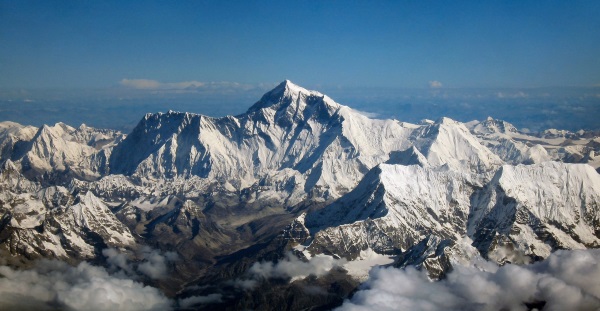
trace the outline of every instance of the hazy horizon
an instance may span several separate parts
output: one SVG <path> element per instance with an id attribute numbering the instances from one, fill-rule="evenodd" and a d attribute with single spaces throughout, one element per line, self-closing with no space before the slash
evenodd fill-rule
<path id="1" fill-rule="evenodd" d="M 435 119 L 445 116 L 464 122 L 483 119 L 489 116 L 510 122 L 522 130 L 538 131 L 553 128 L 575 131 L 580 129 L 591 130 L 600 129 L 597 118 L 600 113 L 600 88 L 590 87 L 536 88 L 425 88 L 355 87 L 351 88 L 336 86 L 301 86 L 319 91 L 331 97 L 339 103 L 360 111 L 372 118 L 391 118 L 406 122 L 416 123 L 423 119 Z M 164 112 L 171 110 L 197 113 L 213 117 L 242 114 L 265 93 L 279 83 L 265 83 L 258 85 L 225 84 L 204 88 L 189 88 L 184 90 L 176 88 L 144 89 L 133 89 L 122 87 L 95 89 L 38 89 L 34 90 L 12 89 L 0 89 L 0 121 L 8 121 L 37 126 L 62 122 L 76 127 L 83 123 L 93 127 L 108 128 L 129 132 L 146 113 Z"/>
<path id="2" fill-rule="evenodd" d="M 61 121 L 76 126 L 82 123 L 129 131 L 145 113 L 174 109 L 217 117 L 242 113 L 266 92 L 286 78 L 306 88 L 325 93 L 340 103 L 365 112 L 371 116 L 413 122 L 445 116 L 464 121 L 491 116 L 530 130 L 553 128 L 573 130 L 598 128 L 597 118 L 600 114 L 600 19 L 600 2 L 594 1 L 505 1 L 496 3 L 383 1 L 374 5 L 368 2 L 236 2 L 208 1 L 146 2 L 114 1 L 92 2 L 66 1 L 57 2 L 0 0 L 0 72 L 0 119 L 35 125 Z"/>

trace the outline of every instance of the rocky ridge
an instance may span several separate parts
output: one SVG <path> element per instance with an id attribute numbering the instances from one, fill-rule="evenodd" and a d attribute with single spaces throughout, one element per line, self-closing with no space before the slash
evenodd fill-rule
<path id="1" fill-rule="evenodd" d="M 418 124 L 372 119 L 323 95 L 284 81 L 241 115 L 218 118 L 179 112 L 147 114 L 130 134 L 81 126 L 77 129 L 61 123 L 36 129 L 8 122 L 0 122 L 1 198 L 0 247 L 2 258 L 17 266 L 38 258 L 55 258 L 72 262 L 102 259 L 102 248 L 127 250 L 149 245 L 165 251 L 176 251 L 182 259 L 165 283 L 177 291 L 186 285 L 236 279 L 259 260 L 281 260 L 289 250 L 305 261 L 322 254 L 355 262 L 366 262 L 366 254 L 395 258 L 394 266 L 412 265 L 427 269 L 432 277 L 440 277 L 455 265 L 483 258 L 501 263 L 543 259 L 556 249 L 597 248 L 600 237 L 600 175 L 595 171 L 600 165 L 600 137 L 584 133 L 545 132 L 537 136 L 523 133 L 505 121 L 491 119 L 462 123 L 446 118 Z"/>

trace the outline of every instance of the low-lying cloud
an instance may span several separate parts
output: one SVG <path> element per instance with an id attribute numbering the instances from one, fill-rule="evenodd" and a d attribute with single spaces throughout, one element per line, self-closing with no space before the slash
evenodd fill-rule
<path id="1" fill-rule="evenodd" d="M 224 300 L 222 300 L 223 295 L 218 293 L 215 293 L 204 296 L 193 296 L 179 300 L 179 307 L 183 308 L 187 308 L 191 307 L 195 305 L 208 304 L 220 303 Z"/>
<path id="2" fill-rule="evenodd" d="M 600 250 L 577 250 L 573 251 L 558 251 L 542 262 L 521 266 L 509 264 L 490 271 L 483 271 L 473 267 L 456 266 L 454 271 L 448 274 L 446 279 L 433 283 L 423 271 L 418 271 L 413 268 L 404 269 L 386 268 L 372 269 L 370 278 L 354 296 L 351 300 L 347 300 L 338 310 L 375 310 L 379 311 L 390 310 L 528 310 L 527 304 L 548 310 L 597 310 L 600 305 Z"/>
<path id="3" fill-rule="evenodd" d="M 58 309 L 71 310 L 168 310 L 172 308 L 172 302 L 157 289 L 129 279 L 110 274 L 106 269 L 83 262 L 74 267 L 59 261 L 40 261 L 34 269 L 28 270 L 15 270 L 6 266 L 0 266 L 0 309 L 8 310 L 54 310 Z"/>
<path id="4" fill-rule="evenodd" d="M 372 119 L 376 119 L 381 117 L 379 113 L 374 112 L 370 112 L 361 110 L 358 110 L 354 109 L 354 111 L 355 111 L 362 115 Z"/>
<path id="5" fill-rule="evenodd" d="M 218 82 L 204 82 L 192 80 L 191 81 L 169 82 L 162 82 L 150 79 L 126 79 L 126 78 L 119 81 L 120 85 L 127 88 L 141 90 L 181 91 L 196 91 L 219 90 L 223 91 L 232 90 L 249 90 L 258 88 L 259 89 L 269 89 L 275 86 L 274 84 L 258 84 L 254 85 L 235 82 L 222 81 Z"/>
<path id="6" fill-rule="evenodd" d="M 317 255 L 311 258 L 307 261 L 302 261 L 289 252 L 284 259 L 276 263 L 272 262 L 257 262 L 249 269 L 248 273 L 254 277 L 271 278 L 283 278 L 302 279 L 312 275 L 319 277 L 324 275 L 334 268 L 334 267 L 341 266 L 345 263 L 345 260 L 339 260 L 327 255 Z"/>
<path id="7" fill-rule="evenodd" d="M 243 289 L 253 289 L 262 279 L 289 279 L 292 281 L 305 278 L 311 275 L 318 277 L 325 275 L 334 268 L 343 266 L 347 261 L 343 259 L 335 259 L 334 257 L 320 254 L 313 257 L 306 261 L 301 260 L 290 252 L 281 260 L 277 262 L 255 262 L 246 273 L 245 277 L 239 278 L 233 281 L 233 286 Z"/>
<path id="8" fill-rule="evenodd" d="M 441 88 L 443 86 L 441 82 L 437 81 L 433 80 L 435 81 L 429 81 L 429 87 L 432 88 Z"/>
<path id="9" fill-rule="evenodd" d="M 196 81 L 186 81 L 171 83 L 166 83 L 160 82 L 156 80 L 144 79 L 123 79 L 120 81 L 120 85 L 126 87 L 137 89 L 188 89 L 199 88 L 205 86 L 206 84 L 202 82 Z"/>
<path id="10" fill-rule="evenodd" d="M 177 254 L 173 252 L 161 252 L 161 251 L 144 246 L 134 255 L 139 259 L 136 261 L 131 261 L 127 253 L 122 253 L 113 248 L 104 249 L 102 253 L 105 257 L 111 271 L 116 272 L 123 272 L 130 276 L 143 275 L 152 279 L 160 279 L 166 277 L 168 270 L 168 264 L 177 260 L 178 258 Z"/>
<path id="11" fill-rule="evenodd" d="M 107 268 L 94 266 L 84 261 L 76 266 L 71 266 L 63 262 L 54 260 L 39 260 L 31 270 L 16 270 L 6 266 L 0 266 L 0 309 L 11 310 L 54 310 L 58 309 L 73 310 L 170 310 L 174 303 L 156 288 L 145 285 L 138 280 L 146 278 L 159 279 L 167 276 L 169 263 L 178 260 L 177 254 L 170 252 L 162 252 L 146 246 L 130 254 L 124 253 L 112 248 L 104 249 L 102 252 L 106 259 Z"/>

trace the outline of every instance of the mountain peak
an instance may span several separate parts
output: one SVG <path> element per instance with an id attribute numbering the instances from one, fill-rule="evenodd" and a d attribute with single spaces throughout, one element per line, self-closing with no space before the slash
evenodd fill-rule
<path id="1" fill-rule="evenodd" d="M 276 110 L 283 106 L 287 106 L 290 102 L 298 100 L 300 98 L 317 98 L 325 101 L 329 103 L 335 103 L 330 98 L 319 92 L 306 89 L 293 83 L 289 80 L 285 80 L 270 91 L 265 94 L 260 100 L 248 109 L 248 112 L 251 112 L 266 108 L 272 107 Z"/>
<path id="2" fill-rule="evenodd" d="M 315 91 L 310 91 L 294 83 L 290 80 L 286 79 L 286 80 L 282 81 L 276 88 L 271 91 L 273 91 L 281 89 L 285 92 L 286 91 L 288 91 L 292 93 L 310 93 Z"/>

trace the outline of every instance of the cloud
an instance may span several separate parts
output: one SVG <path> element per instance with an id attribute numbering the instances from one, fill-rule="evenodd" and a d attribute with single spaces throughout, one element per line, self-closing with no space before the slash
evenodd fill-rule
<path id="1" fill-rule="evenodd" d="M 530 95 L 522 91 L 508 92 L 504 92 L 500 91 L 496 93 L 496 97 L 502 99 L 506 98 L 513 99 L 519 99 L 528 98 L 529 96 Z"/>
<path id="2" fill-rule="evenodd" d="M 93 266 L 84 261 L 75 267 L 59 261 L 40 261 L 34 269 L 28 270 L 15 270 L 6 266 L 0 266 L 0 309 L 9 310 L 53 310 L 57 309 L 76 310 L 168 310 L 172 308 L 172 302 L 157 289 L 128 279 L 109 274 L 104 268 Z"/>
<path id="3" fill-rule="evenodd" d="M 600 307 L 600 250 L 577 250 L 575 251 L 557 251 L 542 262 L 523 266 L 508 264 L 491 271 L 482 271 L 477 268 L 456 265 L 454 270 L 441 281 L 431 282 L 424 271 L 418 271 L 411 267 L 403 270 L 394 268 L 378 268 L 371 271 L 370 278 L 352 298 L 346 301 L 338 310 L 502 310 L 528 310 L 526 304 L 536 304 L 546 310 L 595 310 Z"/>
<path id="4" fill-rule="evenodd" d="M 136 89 L 149 89 L 154 90 L 158 89 L 171 90 L 178 90 L 198 88 L 205 86 L 206 84 L 202 82 L 196 81 L 186 81 L 171 83 L 163 83 L 155 80 L 145 79 L 122 79 L 119 84 L 126 87 Z"/>
<path id="5" fill-rule="evenodd" d="M 137 270 L 143 274 L 153 279 L 157 279 L 166 277 L 167 272 L 167 263 L 172 262 L 177 260 L 177 254 L 172 252 L 167 252 L 163 254 L 160 251 L 152 249 L 148 247 L 144 247 L 142 250 L 142 256 L 143 262 L 137 266 Z"/>
<path id="6" fill-rule="evenodd" d="M 497 248 L 488 254 L 488 257 L 496 262 L 503 263 L 508 262 L 519 265 L 531 263 L 531 258 L 518 249 L 512 249 L 505 246 L 498 246 Z"/>
<path id="7" fill-rule="evenodd" d="M 432 88 L 441 88 L 443 86 L 441 82 L 437 81 L 433 80 L 435 81 L 429 81 L 429 87 Z"/>
<path id="8" fill-rule="evenodd" d="M 103 249 L 102 252 L 103 256 L 105 256 L 110 269 L 115 272 L 121 270 L 122 270 L 129 274 L 133 274 L 134 269 L 130 264 L 127 255 L 123 253 L 121 253 L 117 250 L 113 248 Z"/>
<path id="9" fill-rule="evenodd" d="M 138 89 L 156 89 L 160 88 L 161 84 L 160 82 L 154 80 L 142 79 L 123 79 L 120 81 L 120 85 L 131 88 Z"/>
<path id="10" fill-rule="evenodd" d="M 335 259 L 331 256 L 323 255 L 319 254 L 311 258 L 307 261 L 303 261 L 299 259 L 291 253 L 287 253 L 285 258 L 277 263 L 269 262 L 264 262 L 256 263 L 249 269 L 248 273 L 252 276 L 266 278 L 292 278 L 292 280 L 305 278 L 311 275 L 319 277 L 329 272 L 332 268 L 343 265 L 346 261 Z"/>
<path id="11" fill-rule="evenodd" d="M 352 109 L 356 112 L 362 115 L 372 119 L 375 119 L 380 117 L 380 115 L 379 113 L 363 111 L 362 110 Z"/>
<path id="12" fill-rule="evenodd" d="M 147 246 L 143 246 L 134 257 L 135 257 L 141 261 L 131 262 L 128 254 L 122 253 L 113 248 L 104 249 L 102 253 L 106 258 L 109 268 L 113 272 L 123 272 L 127 275 L 131 276 L 142 275 L 146 276 L 152 279 L 160 279 L 166 277 L 168 270 L 168 264 L 179 259 L 175 252 L 168 252 L 162 253 L 161 251 L 153 249 Z"/>
<path id="13" fill-rule="evenodd" d="M 222 298 L 222 294 L 213 293 L 215 294 L 211 294 L 204 296 L 193 296 L 179 300 L 179 303 L 178 303 L 181 308 L 188 308 L 195 305 L 202 304 L 206 304 L 219 303 L 223 302 Z"/>
<path id="14" fill-rule="evenodd" d="M 336 259 L 330 256 L 320 254 L 313 257 L 306 261 L 301 260 L 289 251 L 283 259 L 277 262 L 255 262 L 246 273 L 246 277 L 236 279 L 231 282 L 231 285 L 245 290 L 254 288 L 260 280 L 273 278 L 280 279 L 289 279 L 292 281 L 305 278 L 311 275 L 319 277 L 325 275 L 333 268 L 343 266 L 347 261 L 343 259 Z"/>
<path id="15" fill-rule="evenodd" d="M 179 92 L 218 91 L 243 91 L 255 89 L 267 90 L 272 88 L 274 84 L 269 84 L 261 83 L 256 85 L 225 81 L 215 82 L 202 82 L 193 80 L 189 81 L 173 82 L 161 82 L 156 80 L 146 79 L 128 79 L 124 78 L 118 83 L 123 87 L 140 90 L 164 91 Z"/>

